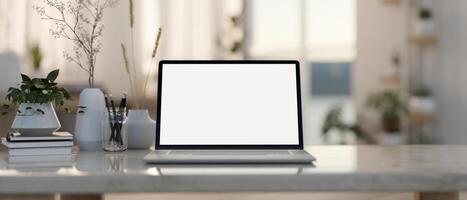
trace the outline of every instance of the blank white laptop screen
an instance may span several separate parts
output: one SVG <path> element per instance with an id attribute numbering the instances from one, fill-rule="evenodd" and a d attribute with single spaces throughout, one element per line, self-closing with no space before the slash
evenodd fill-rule
<path id="1" fill-rule="evenodd" d="M 163 63 L 160 105 L 160 130 L 159 135 L 160 145 L 299 145 L 299 132 L 297 98 L 296 68 L 295 64 L 247 64 L 243 63 L 233 64 L 193 64 Z"/>

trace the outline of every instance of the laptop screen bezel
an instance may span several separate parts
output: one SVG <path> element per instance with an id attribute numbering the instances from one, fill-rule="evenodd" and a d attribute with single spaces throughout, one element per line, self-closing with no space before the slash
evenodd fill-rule
<path id="1" fill-rule="evenodd" d="M 303 138 L 302 115 L 301 97 L 300 76 L 300 71 L 299 62 L 295 60 L 160 60 L 158 68 L 158 75 L 157 108 L 155 142 L 155 146 L 156 150 L 166 149 L 170 149 L 174 150 L 179 149 L 303 149 Z M 162 84 L 163 69 L 165 64 L 294 64 L 296 73 L 297 112 L 298 122 L 298 132 L 299 144 L 295 145 L 266 145 L 262 144 L 244 145 L 211 145 L 213 144 L 205 145 L 161 145 L 160 142 L 161 114 L 161 107 Z"/>

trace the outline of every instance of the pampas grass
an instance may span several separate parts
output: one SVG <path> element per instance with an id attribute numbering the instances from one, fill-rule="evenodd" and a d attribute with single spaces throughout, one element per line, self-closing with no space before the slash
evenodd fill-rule
<path id="1" fill-rule="evenodd" d="M 129 0 L 129 7 L 130 23 L 130 28 L 133 28 L 134 24 L 134 13 L 133 4 L 133 0 Z"/>
<path id="2" fill-rule="evenodd" d="M 122 42 L 121 46 L 123 59 L 124 59 L 124 64 L 125 70 L 128 76 L 130 84 L 130 93 L 133 97 L 134 95 L 134 81 L 132 80 L 132 76 L 131 76 L 129 63 L 126 51 L 126 48 L 124 44 Z"/>
<path id="3" fill-rule="evenodd" d="M 151 58 L 152 58 L 151 62 L 151 66 L 155 66 L 156 63 L 155 62 L 156 59 L 155 59 L 159 45 L 160 38 L 162 33 L 162 28 L 159 28 L 158 31 L 155 42 L 154 47 Z M 143 87 L 143 94 L 145 97 L 146 93 L 146 92 L 148 81 L 152 71 L 152 69 L 150 68 L 146 75 L 145 81 Z"/>
<path id="4" fill-rule="evenodd" d="M 130 29 L 131 65 L 128 59 L 127 52 L 124 44 L 122 43 L 121 45 L 124 62 L 126 72 L 129 78 L 132 100 L 136 109 L 141 109 L 144 104 L 145 107 L 145 101 L 146 91 L 147 85 L 152 71 L 151 67 L 145 76 L 144 83 L 142 83 L 138 80 L 142 80 L 138 76 L 136 68 L 137 65 L 135 57 L 134 27 L 134 4 L 133 0 L 129 0 L 129 21 Z M 155 65 L 155 59 L 159 45 L 160 37 L 161 37 L 162 29 L 159 27 L 151 57 L 151 66 Z"/>

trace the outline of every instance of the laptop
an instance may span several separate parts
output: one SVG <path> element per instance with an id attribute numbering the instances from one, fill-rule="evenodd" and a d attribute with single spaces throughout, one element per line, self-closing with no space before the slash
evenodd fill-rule
<path id="1" fill-rule="evenodd" d="M 301 105 L 299 62 L 294 60 L 268 61 L 211 61 L 195 60 L 185 61 L 165 60 L 159 62 L 158 83 L 157 118 L 155 144 L 156 151 L 150 153 L 143 158 L 146 163 L 173 164 L 184 163 L 188 164 L 221 163 L 229 164 L 236 163 L 310 163 L 316 159 L 303 149 L 303 139 Z"/>

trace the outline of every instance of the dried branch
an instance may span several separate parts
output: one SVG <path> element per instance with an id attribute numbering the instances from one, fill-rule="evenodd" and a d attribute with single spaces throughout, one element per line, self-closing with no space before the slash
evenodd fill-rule
<path id="1" fill-rule="evenodd" d="M 94 87 L 94 74 L 97 56 L 101 48 L 101 44 L 100 40 L 103 32 L 103 15 L 105 10 L 114 6 L 117 2 L 117 0 L 72 0 L 65 2 L 58 0 L 43 0 L 46 5 L 50 8 L 52 8 L 58 13 L 55 17 L 45 12 L 45 8 L 38 6 L 32 6 L 41 17 L 41 19 L 51 21 L 55 24 L 55 29 L 51 29 L 50 32 L 55 38 L 63 38 L 73 42 L 73 55 L 72 55 L 64 51 L 64 57 L 70 62 L 74 63 L 88 74 L 89 87 Z"/>

